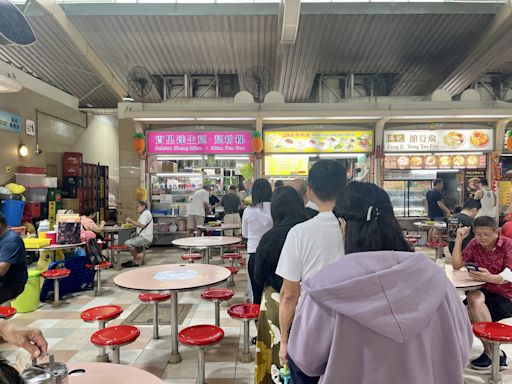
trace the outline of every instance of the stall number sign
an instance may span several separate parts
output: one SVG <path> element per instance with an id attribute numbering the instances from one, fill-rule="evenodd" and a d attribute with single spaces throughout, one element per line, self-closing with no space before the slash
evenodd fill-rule
<path id="1" fill-rule="evenodd" d="M 458 130 L 389 130 L 385 131 L 384 140 L 384 152 L 418 151 L 416 152 L 426 151 L 490 151 L 494 149 L 493 142 L 493 129 L 484 129 Z"/>
<path id="2" fill-rule="evenodd" d="M 252 152 L 251 145 L 251 136 L 252 132 L 248 131 L 214 132 L 160 132 L 152 131 L 147 133 L 147 143 L 148 153 L 155 154 L 246 154 Z"/>
<path id="3" fill-rule="evenodd" d="M 2 111 L 0 111 L 0 129 L 13 132 L 20 133 L 21 129 L 21 118 L 19 115 L 6 112 Z"/>

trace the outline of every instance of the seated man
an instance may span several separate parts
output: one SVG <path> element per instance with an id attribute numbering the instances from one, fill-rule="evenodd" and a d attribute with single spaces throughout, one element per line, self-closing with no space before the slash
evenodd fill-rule
<path id="1" fill-rule="evenodd" d="M 0 212 L 0 304 L 15 298 L 22 293 L 28 278 L 26 260 L 26 254 L 24 242 L 16 232 L 9 230 L 5 217 Z"/>
<path id="2" fill-rule="evenodd" d="M 455 242 L 455 240 L 458 228 L 463 227 L 468 227 L 472 228 L 474 219 L 478 213 L 481 206 L 480 200 L 468 199 L 464 204 L 460 212 L 457 213 L 450 217 L 447 224 L 448 230 L 448 245 L 450 253 L 452 254 Z M 473 230 L 471 229 L 469 235 L 463 240 L 462 245 L 462 252 L 466 247 L 468 243 L 474 238 Z"/>
<path id="3" fill-rule="evenodd" d="M 136 230 L 137 236 L 126 241 L 125 244 L 132 255 L 134 259 L 121 264 L 124 267 L 136 267 L 142 264 L 144 261 L 145 254 L 144 249 L 152 245 L 153 239 L 153 218 L 151 213 L 148 209 L 145 201 L 137 201 L 137 212 L 140 215 L 137 221 L 130 218 L 127 218 L 126 222 L 133 225 L 138 228 Z"/>
<path id="4" fill-rule="evenodd" d="M 481 290 L 466 291 L 466 302 L 468 309 L 468 313 L 472 322 L 495 322 L 512 316 L 512 283 L 502 276 L 506 268 L 512 269 L 512 240 L 500 234 L 495 219 L 490 217 L 482 216 L 475 219 L 473 225 L 474 239 L 469 242 L 466 248 L 462 251 L 463 240 L 469 235 L 471 227 L 458 228 L 452 255 L 452 264 L 454 269 L 460 269 L 467 263 L 475 263 L 478 267 L 478 271 L 469 271 L 473 279 L 486 283 Z M 491 346 L 484 342 L 484 351 L 481 356 L 471 362 L 471 366 L 475 369 L 489 369 L 491 365 Z M 500 359 L 500 367 L 507 368 L 507 358 L 503 350 Z"/>

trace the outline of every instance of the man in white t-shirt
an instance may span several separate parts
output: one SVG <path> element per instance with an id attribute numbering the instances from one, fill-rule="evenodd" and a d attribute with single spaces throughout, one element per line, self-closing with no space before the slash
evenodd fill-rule
<path id="1" fill-rule="evenodd" d="M 153 226 L 154 226 L 152 214 L 148 209 L 145 201 L 137 201 L 137 212 L 140 215 L 137 221 L 127 217 L 126 223 L 134 225 L 137 229 L 136 230 L 137 236 L 124 242 L 128 247 L 129 251 L 135 259 L 126 262 L 121 265 L 124 267 L 137 267 L 143 263 L 145 254 L 144 249 L 150 246 L 153 241 Z"/>
<path id="2" fill-rule="evenodd" d="M 209 202 L 209 195 L 210 197 L 209 189 L 206 185 L 203 188 L 198 190 L 193 193 L 189 207 L 188 211 L 188 215 L 187 226 L 189 232 L 189 236 L 192 236 L 197 229 L 198 225 L 203 225 L 205 220 L 206 213 L 210 211 Z"/>
<path id="3" fill-rule="evenodd" d="M 318 215 L 307 221 L 297 225 L 289 231 L 279 259 L 276 274 L 283 278 L 283 283 L 280 293 L 280 300 L 279 317 L 281 333 L 281 337 L 279 357 L 282 365 L 287 363 L 287 348 L 288 336 L 300 295 L 300 283 L 327 265 L 335 261 L 344 254 L 344 245 L 341 230 L 337 219 L 332 212 L 338 195 L 346 184 L 347 178 L 345 169 L 341 163 L 331 160 L 320 160 L 314 164 L 309 173 L 308 180 L 308 196 L 316 205 L 319 211 Z"/>

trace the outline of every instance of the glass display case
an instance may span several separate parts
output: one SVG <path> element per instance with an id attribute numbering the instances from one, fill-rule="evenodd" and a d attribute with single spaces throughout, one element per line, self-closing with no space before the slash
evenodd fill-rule
<path id="1" fill-rule="evenodd" d="M 172 240 L 177 237 L 185 237 L 187 233 L 186 223 L 190 198 L 195 191 L 203 187 L 203 177 L 201 173 L 152 173 L 150 176 L 151 211 L 154 219 L 154 225 L 155 243 L 160 245 L 171 244 Z"/>
<path id="2" fill-rule="evenodd" d="M 432 186 L 431 180 L 395 180 L 391 181 L 383 181 L 383 189 L 387 192 L 390 197 L 394 212 L 396 217 L 416 217 L 427 216 L 426 203 L 426 193 Z"/>

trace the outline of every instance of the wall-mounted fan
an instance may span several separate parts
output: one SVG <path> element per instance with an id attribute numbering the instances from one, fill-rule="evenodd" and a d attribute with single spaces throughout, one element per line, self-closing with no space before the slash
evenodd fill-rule
<path id="1" fill-rule="evenodd" d="M 260 103 L 263 102 L 264 97 L 272 88 L 273 82 L 273 78 L 272 74 L 269 69 L 264 66 L 260 65 L 255 65 L 247 69 L 243 75 L 242 80 L 243 80 L 243 84 L 246 90 L 247 91 L 252 94 L 256 102 Z"/>
<path id="2" fill-rule="evenodd" d="M 128 72 L 127 79 L 128 86 L 131 96 L 136 96 L 143 99 L 144 101 L 144 97 L 147 96 L 152 89 L 153 85 L 153 81 L 149 72 L 145 67 L 141 66 L 135 66 Z"/>

